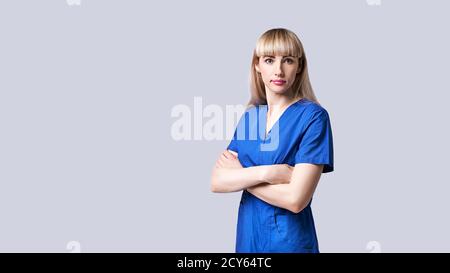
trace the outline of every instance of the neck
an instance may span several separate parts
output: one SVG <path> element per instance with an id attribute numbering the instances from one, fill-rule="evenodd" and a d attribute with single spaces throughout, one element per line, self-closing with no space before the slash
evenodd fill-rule
<path id="1" fill-rule="evenodd" d="M 292 96 L 291 92 L 288 92 L 288 95 L 282 94 L 276 94 L 272 92 L 266 92 L 266 97 L 268 109 L 268 113 L 278 112 L 281 111 L 297 100 L 297 99 Z"/>

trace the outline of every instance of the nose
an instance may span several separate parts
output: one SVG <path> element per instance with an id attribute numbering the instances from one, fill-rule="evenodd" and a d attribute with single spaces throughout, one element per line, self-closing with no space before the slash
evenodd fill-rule
<path id="1" fill-rule="evenodd" d="M 274 72 L 275 76 L 279 77 L 283 76 L 282 66 L 281 63 L 282 63 L 281 61 L 277 61 L 274 66 Z"/>

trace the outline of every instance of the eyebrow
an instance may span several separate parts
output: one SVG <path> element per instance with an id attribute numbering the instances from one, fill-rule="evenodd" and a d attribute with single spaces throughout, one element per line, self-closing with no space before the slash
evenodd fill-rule
<path id="1" fill-rule="evenodd" d="M 268 57 L 275 58 L 275 56 L 267 55 L 262 56 L 264 57 Z M 288 57 L 293 58 L 295 57 L 293 56 L 281 56 L 284 58 Z"/>

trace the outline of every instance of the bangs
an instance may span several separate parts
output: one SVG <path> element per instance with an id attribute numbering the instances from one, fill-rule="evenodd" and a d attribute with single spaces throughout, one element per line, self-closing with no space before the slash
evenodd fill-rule
<path id="1" fill-rule="evenodd" d="M 273 31 L 263 34 L 259 39 L 255 48 L 255 53 L 258 57 L 265 56 L 272 56 L 279 55 L 284 56 L 301 57 L 302 53 L 300 48 L 298 48 L 298 41 L 296 41 L 295 37 L 290 36 L 289 33 L 282 31 Z"/>

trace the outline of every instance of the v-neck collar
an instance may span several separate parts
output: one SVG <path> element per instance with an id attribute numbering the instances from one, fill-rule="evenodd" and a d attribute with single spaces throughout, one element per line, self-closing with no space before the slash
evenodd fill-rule
<path id="1" fill-rule="evenodd" d="M 276 120 L 268 131 L 266 131 L 267 127 L 267 120 L 268 104 L 264 105 L 264 116 L 265 118 L 263 119 L 264 125 L 263 123 L 264 133 L 264 138 L 267 139 L 267 138 L 272 131 L 272 130 L 275 126 L 279 126 L 279 122 L 288 111 L 289 110 L 296 104 L 301 101 L 305 99 L 303 98 L 302 98 L 289 105 L 281 114 L 277 120 Z"/>

